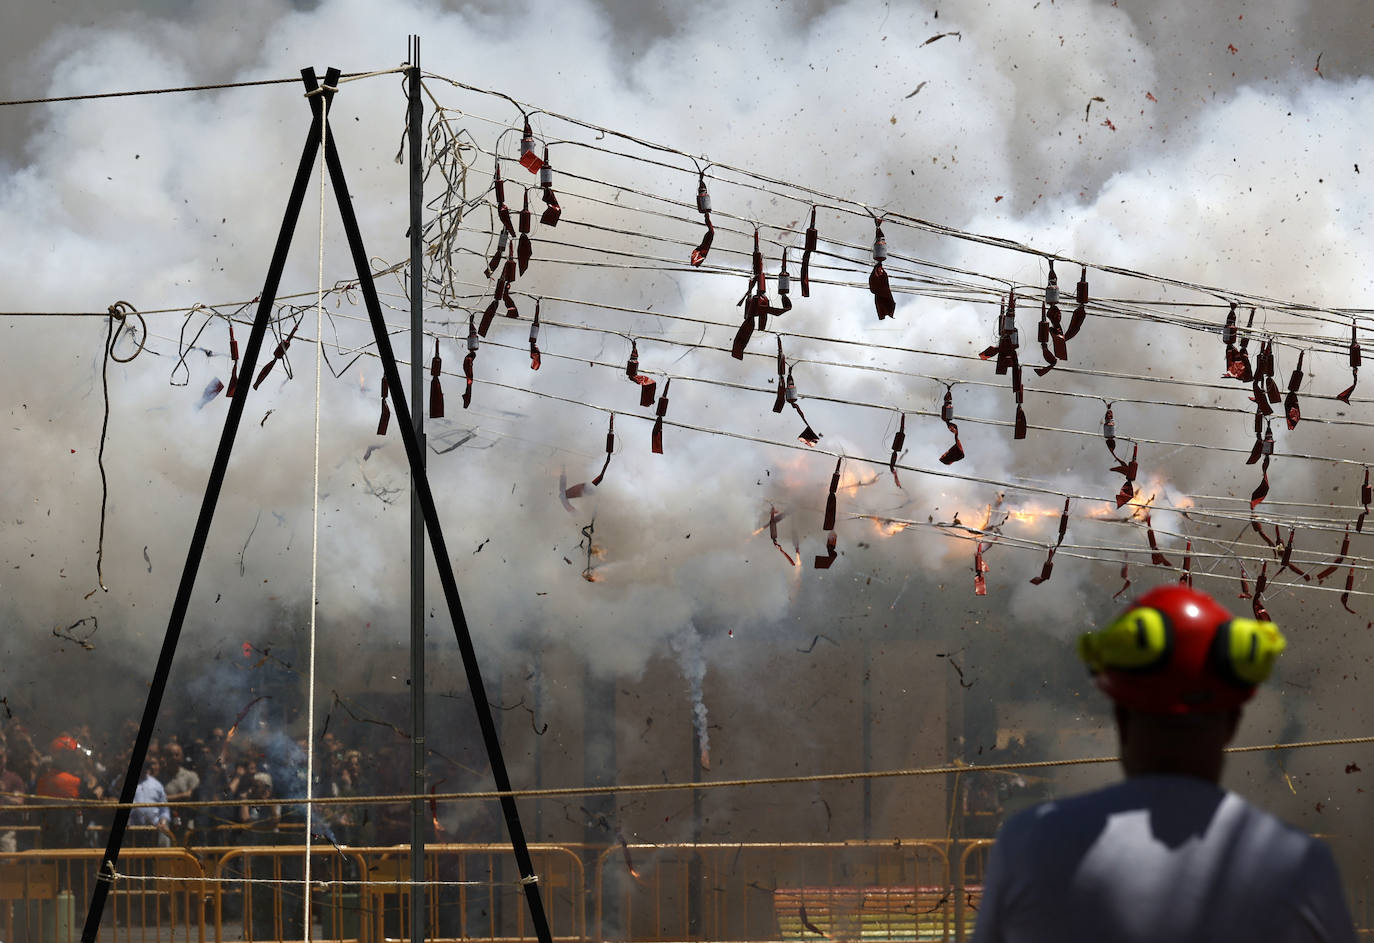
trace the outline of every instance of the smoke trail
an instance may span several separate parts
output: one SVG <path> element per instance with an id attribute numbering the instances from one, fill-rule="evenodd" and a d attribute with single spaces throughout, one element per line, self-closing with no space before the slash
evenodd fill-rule
<path id="1" fill-rule="evenodd" d="M 710 769 L 710 745 L 707 710 L 704 699 L 703 687 L 707 669 L 703 648 L 702 638 L 694 623 L 689 623 L 669 638 L 669 645 L 677 660 L 680 669 L 688 684 L 693 726 L 700 746 L 700 762 L 703 769 Z"/>

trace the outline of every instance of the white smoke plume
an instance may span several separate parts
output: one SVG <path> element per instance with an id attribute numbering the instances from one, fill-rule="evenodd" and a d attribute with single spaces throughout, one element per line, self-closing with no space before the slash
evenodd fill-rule
<path id="1" fill-rule="evenodd" d="M 155 13 L 60 29 L 10 61 L 16 95 L 57 95 L 285 76 L 307 62 L 364 71 L 398 64 L 409 31 L 423 35 L 425 69 L 762 174 L 1053 253 L 1320 306 L 1366 307 L 1370 190 L 1360 166 L 1371 84 L 1352 22 L 1358 4 L 996 3 L 976 8 L 931 3 L 683 4 L 510 3 L 465 6 L 326 0 L 309 9 L 262 1 L 240 8 L 193 3 L 176 19 Z M 968 356 L 994 339 L 990 307 L 901 295 L 895 320 L 876 323 L 867 292 L 821 287 L 787 316 L 785 344 L 826 455 L 809 456 L 669 427 L 664 456 L 649 455 L 647 426 L 622 414 L 608 476 L 567 514 L 558 502 L 558 475 L 586 482 L 600 466 L 607 416 L 484 383 L 488 380 L 634 412 L 635 390 L 621 374 L 551 359 L 532 377 L 522 350 L 525 322 L 479 352 L 473 409 L 460 410 L 461 377 L 445 377 L 449 419 L 433 423 L 429 465 L 469 620 L 488 665 L 522 664 L 525 648 L 555 642 L 580 653 L 595 674 L 636 681 L 673 654 L 682 660 L 703 750 L 710 684 L 748 685 L 763 663 L 723 654 L 721 632 L 802 648 L 877 609 L 957 646 L 992 614 L 1005 638 L 1057 646 L 1116 606 L 1117 566 L 1059 557 L 1050 584 L 1030 586 L 1043 552 L 993 548 L 988 597 L 973 597 L 972 546 L 919 526 L 885 538 L 857 515 L 979 524 L 996 487 L 905 473 L 898 489 L 884 469 L 846 462 L 836 567 L 813 570 L 833 454 L 884 458 L 900 410 L 939 410 L 942 383 L 827 367 L 836 347 L 790 335 L 841 337 Z M 105 584 L 94 596 L 103 321 L 4 317 L 7 418 L 4 593 L 8 632 L 0 681 L 14 702 L 89 715 L 36 686 L 41 658 L 94 691 L 117 664 L 127 682 L 110 698 L 135 710 L 164 627 L 226 404 L 199 405 L 206 384 L 229 375 L 225 325 L 213 322 L 170 387 L 182 316 L 150 315 L 150 352 L 111 370 Z M 101 311 L 121 297 L 149 309 L 249 300 L 259 291 L 308 115 L 297 89 L 289 86 L 37 106 L 12 123 L 0 191 L 0 269 L 8 311 Z M 272 622 L 297 641 L 309 590 L 311 345 L 301 339 L 250 401 L 193 603 L 177 678 L 200 676 L 198 661 L 234 658 Z M 367 357 L 325 385 L 319 605 L 336 666 L 366 686 L 404 692 L 406 470 L 397 433 L 376 439 L 380 366 Z M 1247 387 L 1218 392 L 1063 372 L 1040 386 L 1087 394 L 1078 400 L 1041 395 L 1027 370 L 1027 412 L 1035 425 L 1094 430 L 1112 396 L 1166 401 L 1118 407 L 1122 434 L 1189 444 L 1141 449 L 1142 476 L 1177 495 L 1247 497 L 1259 474 L 1239 453 L 1252 442 L 1249 415 L 1183 411 L 1176 404 L 1247 407 Z M 343 85 L 331 114 L 370 255 L 390 263 L 407 258 L 405 171 L 392 162 L 405 119 L 398 75 Z M 1121 483 L 1100 440 L 1039 432 L 1013 443 L 1009 427 L 962 421 L 963 475 L 1110 497 Z M 544 348 L 589 360 L 624 361 L 636 336 L 644 368 L 763 386 L 772 366 L 653 342 L 698 342 L 701 329 L 550 303 L 543 318 L 604 326 L 606 334 L 546 330 Z M 535 256 L 530 291 L 721 321 L 732 320 L 744 280 L 545 266 Z M 1276 618 L 1294 626 L 1291 677 L 1324 686 L 1307 719 L 1313 735 L 1364 733 L 1369 713 L 1336 708 L 1354 685 L 1331 666 L 1368 657 L 1368 643 L 1352 631 L 1334 652 L 1312 641 L 1307 622 L 1359 627 L 1334 600 L 1299 583 L 1269 599 Z M 1091 317 L 1066 366 L 1212 383 L 1222 370 L 1217 336 Z M 1278 449 L 1353 463 L 1275 462 L 1272 500 L 1351 505 L 1364 455 L 1360 427 L 1304 422 Z M 788 442 L 801 423 L 767 412 L 771 396 L 686 383 L 672 385 L 673 420 Z M 1041 259 L 904 228 L 887 230 L 893 250 L 1023 285 L 1044 284 Z M 556 148 L 556 167 L 691 201 L 693 177 Z M 804 228 L 805 204 L 720 183 L 716 205 L 794 235 Z M 854 363 L 962 380 L 993 380 L 990 365 L 855 348 Z M 472 113 L 466 125 L 486 148 L 517 115 L 499 99 L 465 96 L 434 81 L 436 98 Z M 312 183 L 282 291 L 312 292 L 318 239 Z M 1091 270 L 1094 296 L 1219 304 L 1219 299 Z M 1008 494 L 1021 535 L 1052 542 L 1060 499 Z M 1009 388 L 955 383 L 958 415 L 1009 422 Z M 951 439 L 941 422 L 910 418 L 905 461 L 929 468 Z M 1336 347 L 1309 355 L 1308 388 L 1328 396 L 1349 382 Z M 465 312 L 429 310 L 447 370 L 461 363 Z M 325 229 L 326 283 L 352 278 L 332 205 Z M 97 614 L 99 663 L 50 631 Z M 866 245 L 872 224 L 823 212 L 822 239 Z M 1269 315 L 1265 326 L 1347 337 L 1349 325 Z M 361 306 L 330 302 L 340 342 L 359 341 Z M 1309 398 L 1311 418 L 1365 418 L 1360 390 L 1352 407 Z M 624 221 L 616 211 L 567 198 L 564 219 Z M 1069 542 L 1110 536 L 1076 503 Z M 1177 557 L 1188 521 L 1157 515 L 1164 548 Z M 803 563 L 789 566 L 768 541 L 769 504 L 784 512 L 778 545 Z M 1018 666 L 990 657 L 979 669 L 986 691 Z M 440 592 L 431 578 L 432 633 L 447 644 Z M 402 287 L 383 282 L 392 321 L 406 320 Z M 1305 550 L 1335 552 L 1331 533 L 1303 537 Z M 1133 562 L 1135 589 L 1168 578 Z M 944 686 L 947 662 L 911 669 Z M 695 240 L 700 228 L 664 222 L 666 235 Z M 551 711 L 576 703 L 576 691 L 553 692 Z M 840 400 L 890 404 L 884 411 L 848 408 Z M 595 240 L 565 223 L 558 238 Z M 713 252 L 747 247 L 723 234 Z M 1058 271 L 1070 297 L 1076 268 Z"/>

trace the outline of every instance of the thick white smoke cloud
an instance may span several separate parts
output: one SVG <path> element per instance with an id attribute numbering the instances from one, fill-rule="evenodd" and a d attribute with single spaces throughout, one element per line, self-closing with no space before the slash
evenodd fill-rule
<path id="1" fill-rule="evenodd" d="M 668 31 L 646 30 L 581 0 L 450 12 L 431 4 L 329 0 L 306 12 L 261 2 L 233 15 L 206 4 L 178 23 L 159 18 L 59 33 L 40 53 L 50 95 L 287 75 L 304 62 L 370 70 L 398 63 L 408 31 L 423 35 L 425 68 L 775 177 L 1055 252 L 1320 305 L 1361 305 L 1370 263 L 1362 238 L 1370 199 L 1359 167 L 1370 81 L 1334 53 L 1318 76 L 1305 37 L 1342 45 L 1298 3 L 1249 10 L 1157 3 L 1142 11 L 1091 1 L 961 7 L 853 2 L 807 8 L 713 3 L 675 7 Z M 970 548 L 915 529 L 862 553 L 870 523 L 841 523 L 842 558 L 830 575 L 811 570 L 831 463 L 670 429 L 666 456 L 649 456 L 647 425 L 622 417 L 606 483 L 569 517 L 557 502 L 557 475 L 584 482 L 599 468 L 606 416 L 480 384 L 466 414 L 448 377 L 449 419 L 430 430 L 476 428 L 474 440 L 430 463 L 469 618 L 485 652 L 503 654 L 539 635 L 573 642 L 601 673 L 634 677 L 690 625 L 762 633 L 834 613 L 796 612 L 797 600 L 824 597 L 839 612 L 881 584 L 886 604 L 919 568 L 971 595 Z M 286 87 L 45 106 L 0 188 L 0 268 L 9 310 L 100 310 L 119 297 L 148 308 L 250 299 L 259 290 L 306 122 L 300 94 Z M 108 648 L 145 673 L 162 630 L 225 406 L 195 407 L 208 380 L 227 377 L 225 327 L 213 323 L 190 358 L 186 388 L 168 388 L 180 317 L 152 316 L 153 354 L 111 370 L 110 504 L 104 593 L 90 599 L 98 498 L 93 456 L 100 423 L 100 321 L 7 319 L 4 379 L 8 408 L 5 596 L 23 632 L 6 658 L 52 649 L 50 626 L 98 612 Z M 311 345 L 297 341 L 290 384 L 281 365 L 251 400 L 193 605 L 193 626 L 235 643 L 273 607 L 298 607 L 308 595 Z M 325 386 L 320 613 L 344 642 L 364 647 L 381 625 L 400 642 L 407 582 L 404 460 L 395 431 L 371 457 L 380 368 L 368 358 Z M 391 262 L 406 256 L 405 170 L 392 163 L 404 117 L 397 76 L 344 85 L 332 115 L 370 253 Z M 896 320 L 877 325 L 866 293 L 821 290 L 787 317 L 789 333 L 849 336 L 968 355 L 993 340 L 993 314 L 970 305 L 901 299 Z M 806 364 L 836 357 L 829 345 L 786 341 L 806 393 L 893 405 L 882 415 L 818 401 L 806 408 L 827 450 L 882 457 L 899 409 L 937 409 L 943 387 Z M 1009 429 L 963 423 L 964 473 L 1000 480 L 1021 477 L 1106 497 L 1119 485 L 1100 442 L 1037 435 L 1012 444 Z M 1049 586 L 1026 586 L 1041 557 L 997 549 L 990 584 L 1022 619 L 1064 637 L 1092 618 L 1116 586 L 1115 568 L 1062 559 Z M 533 282 L 544 292 L 719 319 L 734 309 L 743 284 L 705 277 L 640 279 L 614 272 L 538 269 Z M 1099 369 L 1210 380 L 1221 372 L 1216 339 L 1090 320 L 1072 360 Z M 942 521 L 992 500 L 989 487 L 907 475 L 905 493 L 867 467 L 850 469 L 845 510 Z M 634 393 L 625 378 L 553 360 L 534 378 L 517 350 L 483 347 L 477 377 L 633 409 Z M 673 418 L 785 440 L 799 422 L 767 413 L 768 397 L 682 384 L 673 385 Z M 1141 464 L 1183 492 L 1247 495 L 1257 477 L 1240 456 L 1194 448 L 1145 452 Z M 1141 436 L 1248 448 L 1249 419 L 1131 406 L 1119 414 Z M 890 229 L 893 250 L 1040 285 L 1045 271 L 1026 256 Z M 757 386 L 773 375 L 761 362 L 737 368 L 716 351 L 687 354 L 646 340 L 656 329 L 693 342 L 697 335 L 640 318 L 614 329 L 641 335 L 644 368 L 724 376 Z M 1288 462 L 1275 475 L 1275 498 L 1350 502 L 1355 471 Z M 715 197 L 741 216 L 802 229 L 805 209 L 723 184 Z M 1028 373 L 1031 423 L 1093 429 L 1103 404 L 1039 397 Z M 311 189 L 282 290 L 307 292 L 315 286 L 316 207 Z M 959 414 L 1010 420 L 1009 389 L 956 386 Z M 908 424 L 909 459 L 929 467 L 950 437 L 929 418 Z M 627 356 L 624 339 L 549 333 L 564 350 L 610 362 Z M 1347 436 L 1306 423 L 1290 448 L 1359 459 Z M 789 568 L 758 529 L 771 502 L 787 514 L 778 539 L 790 554 L 799 541 L 804 569 Z M 351 277 L 332 205 L 326 227 L 327 282 Z M 1345 386 L 1342 358 L 1323 352 L 1307 368 L 1321 393 Z M 1150 298 L 1157 286 L 1093 273 L 1093 293 Z M 872 226 L 831 215 L 821 237 L 865 245 Z M 635 178 L 689 200 L 691 180 L 642 167 Z M 924 361 L 904 369 L 988 380 L 992 368 Z M 1045 384 L 1103 395 L 1102 380 L 1051 374 Z M 499 99 L 463 99 L 478 114 L 513 120 Z M 586 309 L 549 305 L 546 319 L 596 321 Z M 559 169 L 610 167 L 569 151 Z M 1031 533 L 1050 540 L 1057 518 L 1044 516 Z M 1242 388 L 1206 400 L 1244 407 Z M 461 345 L 444 343 L 445 367 L 457 367 Z M 1078 272 L 1059 272 L 1067 295 Z M 492 127 L 471 122 L 490 147 Z"/>

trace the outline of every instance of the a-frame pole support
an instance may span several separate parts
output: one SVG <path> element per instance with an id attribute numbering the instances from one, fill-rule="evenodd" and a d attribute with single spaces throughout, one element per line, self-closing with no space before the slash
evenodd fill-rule
<path id="1" fill-rule="evenodd" d="M 111 829 L 106 854 L 101 863 L 82 935 L 82 943 L 95 943 L 105 902 L 111 889 L 137 783 L 158 714 L 209 531 L 258 358 L 321 137 L 321 100 L 330 101 L 340 74 L 338 69 L 328 69 L 322 91 L 312 68 L 301 71 L 313 117 L 241 367 L 243 380 L 231 402 L 154 675 Z M 326 163 L 379 353 L 389 385 L 416 492 L 421 505 L 438 573 L 463 659 L 466 676 L 503 811 L 536 936 L 540 943 L 552 943 L 548 922 L 496 730 L 424 464 L 423 448 L 416 432 L 361 235 L 332 131 L 324 126 Z"/>
<path id="2" fill-rule="evenodd" d="M 229 461 L 297 222 L 318 152 L 321 135 L 321 97 L 327 102 L 331 99 L 340 74 L 336 68 L 327 71 L 322 94 L 313 68 L 301 70 L 313 116 L 260 298 L 258 309 L 240 367 L 241 380 L 231 401 L 202 502 L 140 724 L 123 781 L 119 802 L 110 829 L 105 855 L 99 867 L 81 939 L 85 943 L 95 943 L 106 900 L 113 882 L 135 792 L 159 711 Z"/>

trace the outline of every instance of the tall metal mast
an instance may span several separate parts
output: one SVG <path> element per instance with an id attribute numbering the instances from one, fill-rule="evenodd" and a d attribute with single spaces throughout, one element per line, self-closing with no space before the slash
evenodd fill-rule
<path id="1" fill-rule="evenodd" d="M 412 473 L 410 500 L 410 550 L 411 572 L 410 599 L 410 676 L 413 782 L 411 810 L 410 897 L 410 943 L 422 943 L 426 939 L 425 850 L 425 829 L 424 804 L 426 756 L 424 704 L 425 682 L 424 585 L 425 565 L 425 522 Z M 423 431 L 424 372 L 422 204 L 423 200 L 422 134 L 423 108 L 421 96 L 420 39 L 416 34 L 409 38 L 408 98 L 409 206 L 411 334 L 411 396 L 413 427 L 420 446 L 422 467 L 425 462 L 425 439 Z"/>

